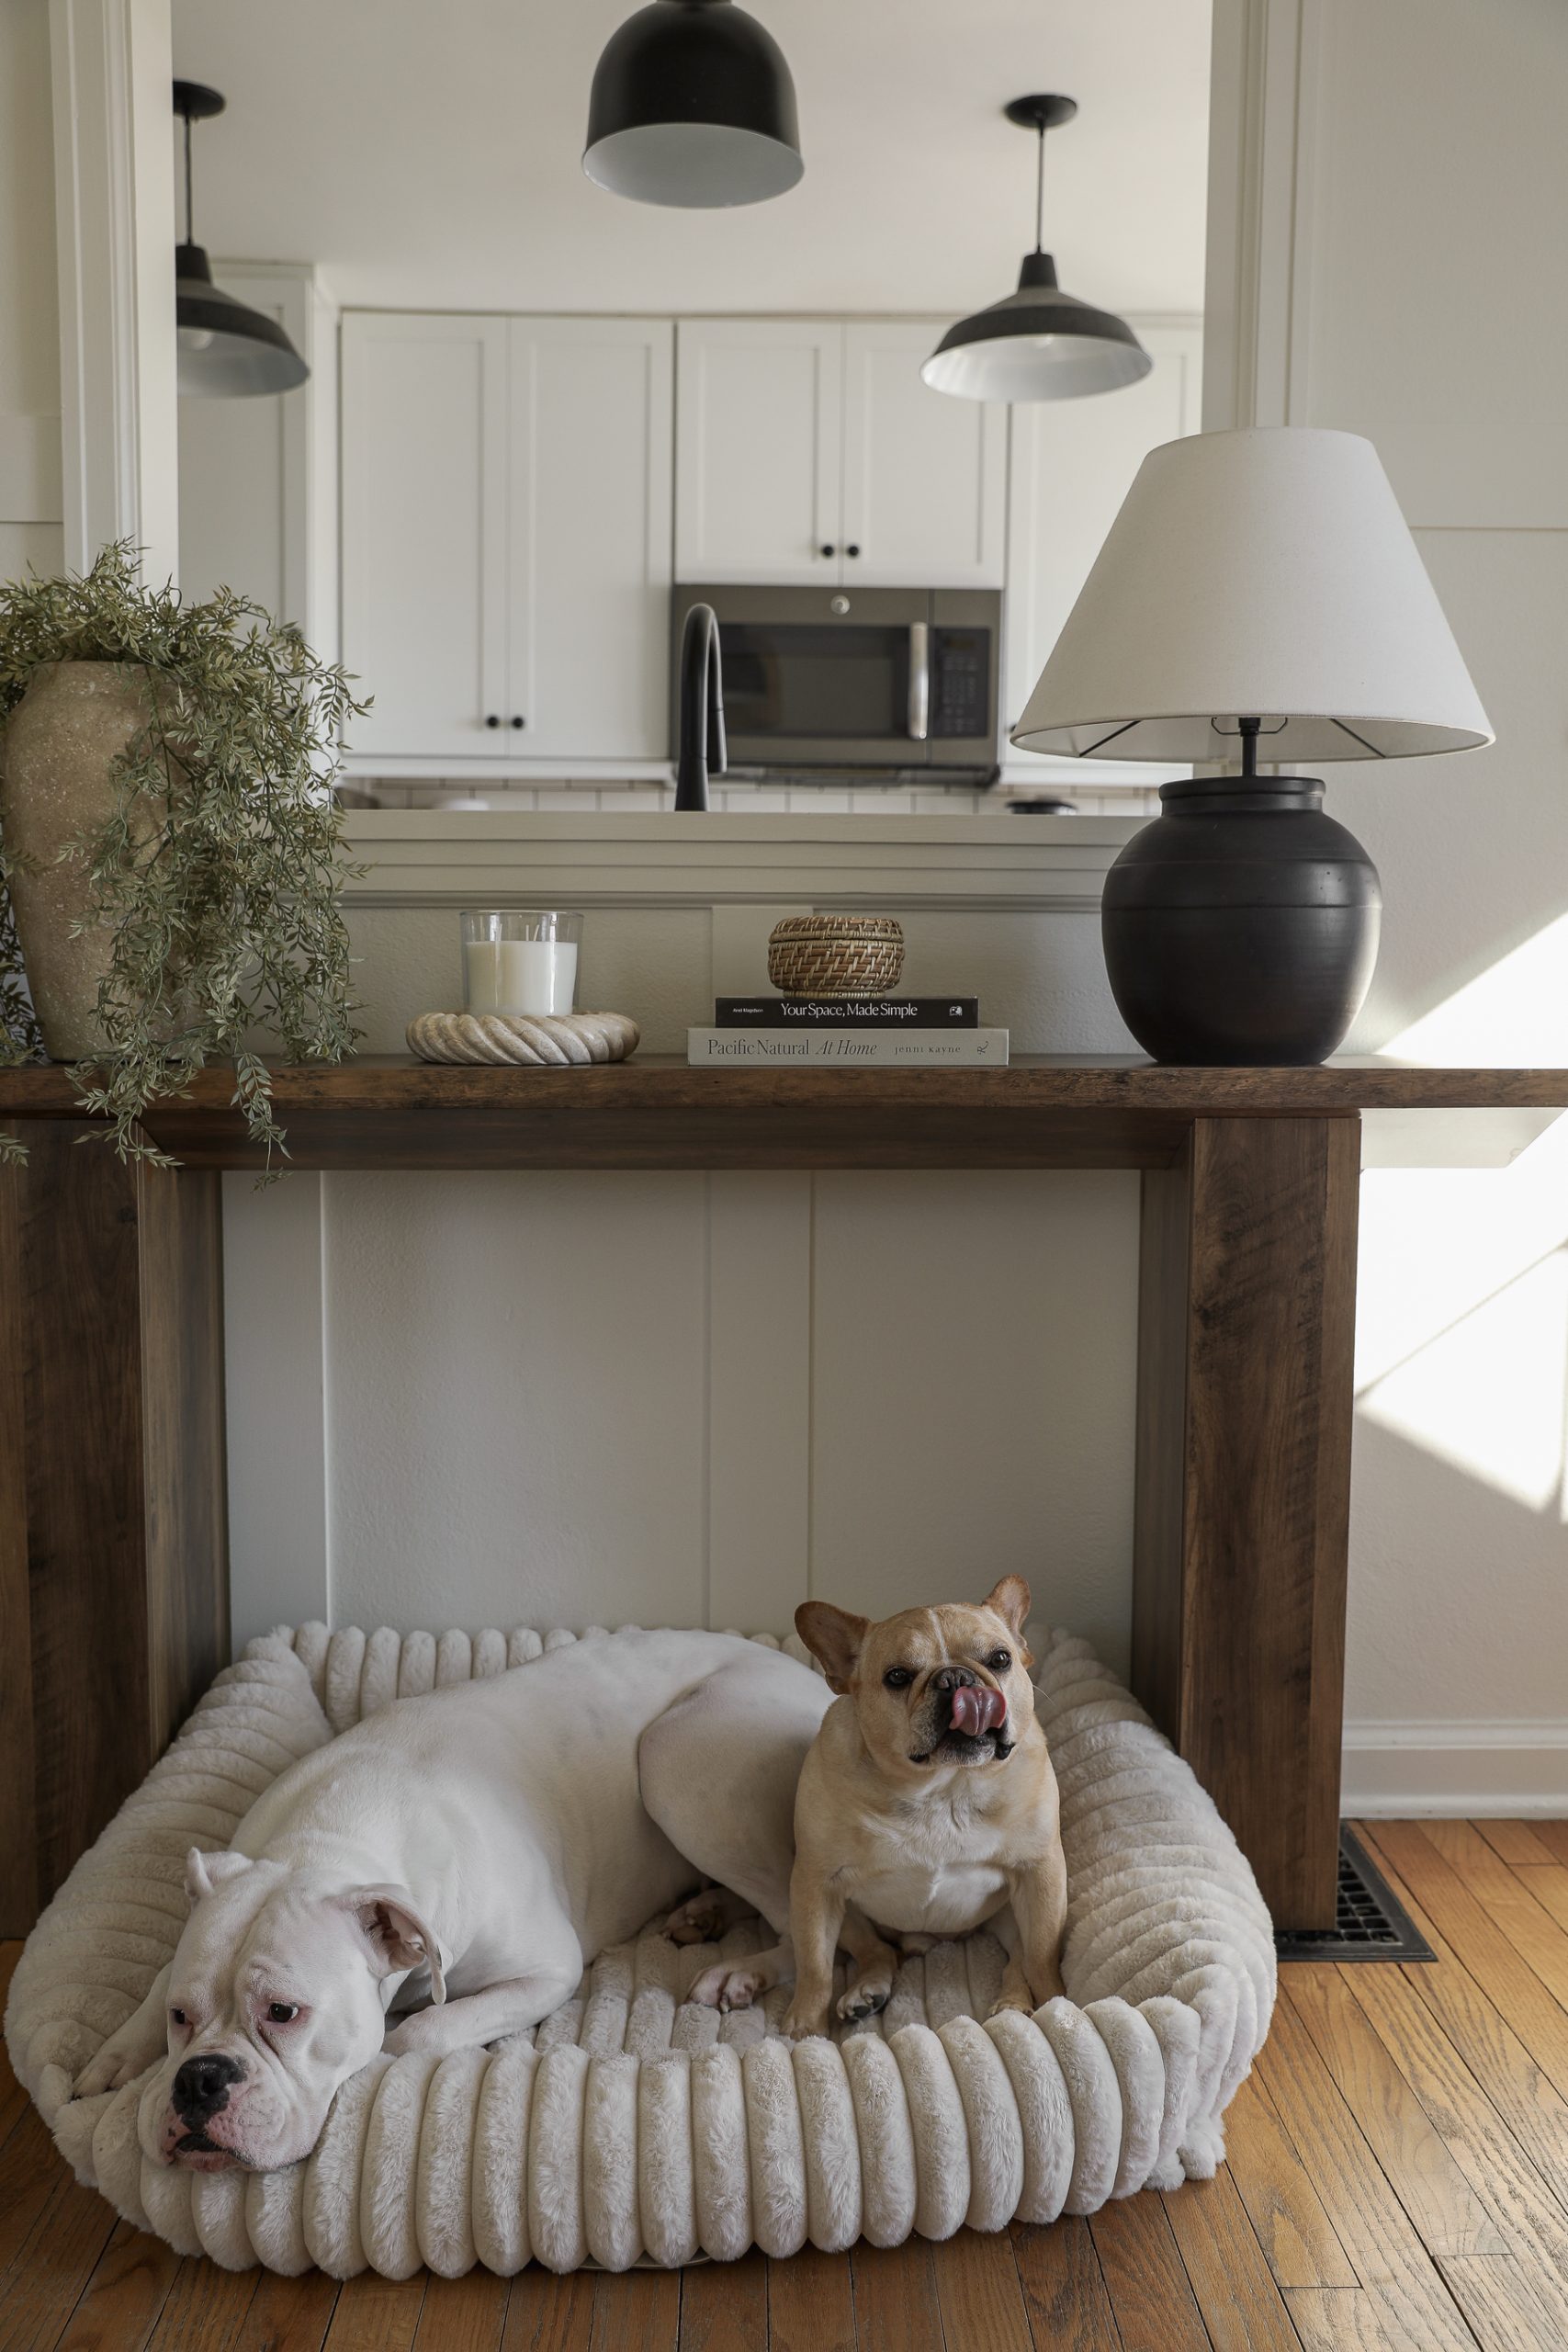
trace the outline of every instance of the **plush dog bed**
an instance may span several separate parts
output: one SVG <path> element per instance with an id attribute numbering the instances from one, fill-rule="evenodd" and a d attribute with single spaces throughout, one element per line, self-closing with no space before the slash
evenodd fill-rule
<path id="1" fill-rule="evenodd" d="M 685 1987 L 717 1957 L 759 1948 L 757 1923 L 741 1923 L 723 1945 L 677 1948 L 653 1931 L 599 1958 L 575 1996 L 530 2034 L 444 2058 L 381 2056 L 341 2089 L 310 2159 L 275 2174 L 193 2174 L 146 2161 L 136 2136 L 142 2084 L 74 2102 L 72 2078 L 136 2005 L 173 1951 L 186 1915 L 182 1861 L 190 1844 L 222 1849 L 256 1795 L 290 1762 L 395 1697 L 525 1664 L 574 1635 L 363 1633 L 310 1626 L 264 1637 L 219 1678 L 173 1746 L 66 1882 L 31 1936 L 16 1972 L 5 2025 L 14 2065 L 77 2174 L 135 2225 L 228 2267 L 406 2276 L 424 2262 L 438 2273 L 635 2264 L 848 2246 L 1092 2211 L 1108 2199 L 1211 2174 L 1223 2154 L 1222 2114 L 1267 2031 L 1276 1986 L 1270 1923 L 1248 1867 L 1194 1776 L 1082 1642 L 1058 1634 L 1042 1646 L 1037 1701 L 1059 1780 L 1071 1902 L 1063 1972 L 1069 1997 L 986 2020 L 1002 1971 L 999 1946 L 985 1933 L 904 1962 L 886 2011 L 827 2040 L 790 2046 L 776 2034 L 787 1992 L 728 2017 L 682 2002 Z"/>

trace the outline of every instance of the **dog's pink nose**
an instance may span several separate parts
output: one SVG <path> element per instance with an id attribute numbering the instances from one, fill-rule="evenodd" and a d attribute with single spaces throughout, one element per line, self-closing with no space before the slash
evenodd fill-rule
<path id="1" fill-rule="evenodd" d="M 975 1736 L 999 1728 L 1006 1721 L 1008 1704 L 1000 1693 L 987 1687 L 965 1684 L 953 1689 L 950 1727 Z"/>

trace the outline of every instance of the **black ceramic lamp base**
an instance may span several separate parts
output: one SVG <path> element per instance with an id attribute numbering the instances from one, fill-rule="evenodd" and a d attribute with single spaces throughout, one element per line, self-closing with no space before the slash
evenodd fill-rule
<path id="1" fill-rule="evenodd" d="M 1129 842 L 1108 874 L 1102 902 L 1102 933 L 1109 979 L 1121 1014 L 1138 1043 L 1157 1061 L 1201 1065 L 1315 1065 L 1341 1043 L 1365 997 L 1376 962 L 1382 907 L 1381 885 L 1371 859 L 1348 831 L 1322 810 L 1323 785 L 1313 778 L 1250 775 L 1185 780 L 1161 786 L 1162 813 Z"/>

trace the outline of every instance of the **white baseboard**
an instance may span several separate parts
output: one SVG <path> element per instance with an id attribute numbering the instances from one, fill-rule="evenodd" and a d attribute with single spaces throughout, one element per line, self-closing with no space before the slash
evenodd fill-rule
<path id="1" fill-rule="evenodd" d="M 1568 1816 L 1568 1721 L 1552 1719 L 1438 1721 L 1394 1721 L 1350 1720 L 1344 1726 L 1341 1813 L 1348 1817 L 1429 1816 Z"/>

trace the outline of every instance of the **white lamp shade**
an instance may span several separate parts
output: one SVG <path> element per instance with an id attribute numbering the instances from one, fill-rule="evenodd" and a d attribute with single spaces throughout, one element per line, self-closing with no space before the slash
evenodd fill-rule
<path id="1" fill-rule="evenodd" d="M 1156 448 L 1145 460 L 1010 740 L 1027 751 L 1105 759 L 1196 762 L 1234 758 L 1236 721 L 1245 715 L 1263 721 L 1258 758 L 1277 767 L 1355 758 L 1421 755 L 1487 744 L 1494 734 L 1373 446 L 1365 437 L 1335 431 L 1282 426 L 1188 436 Z"/>

